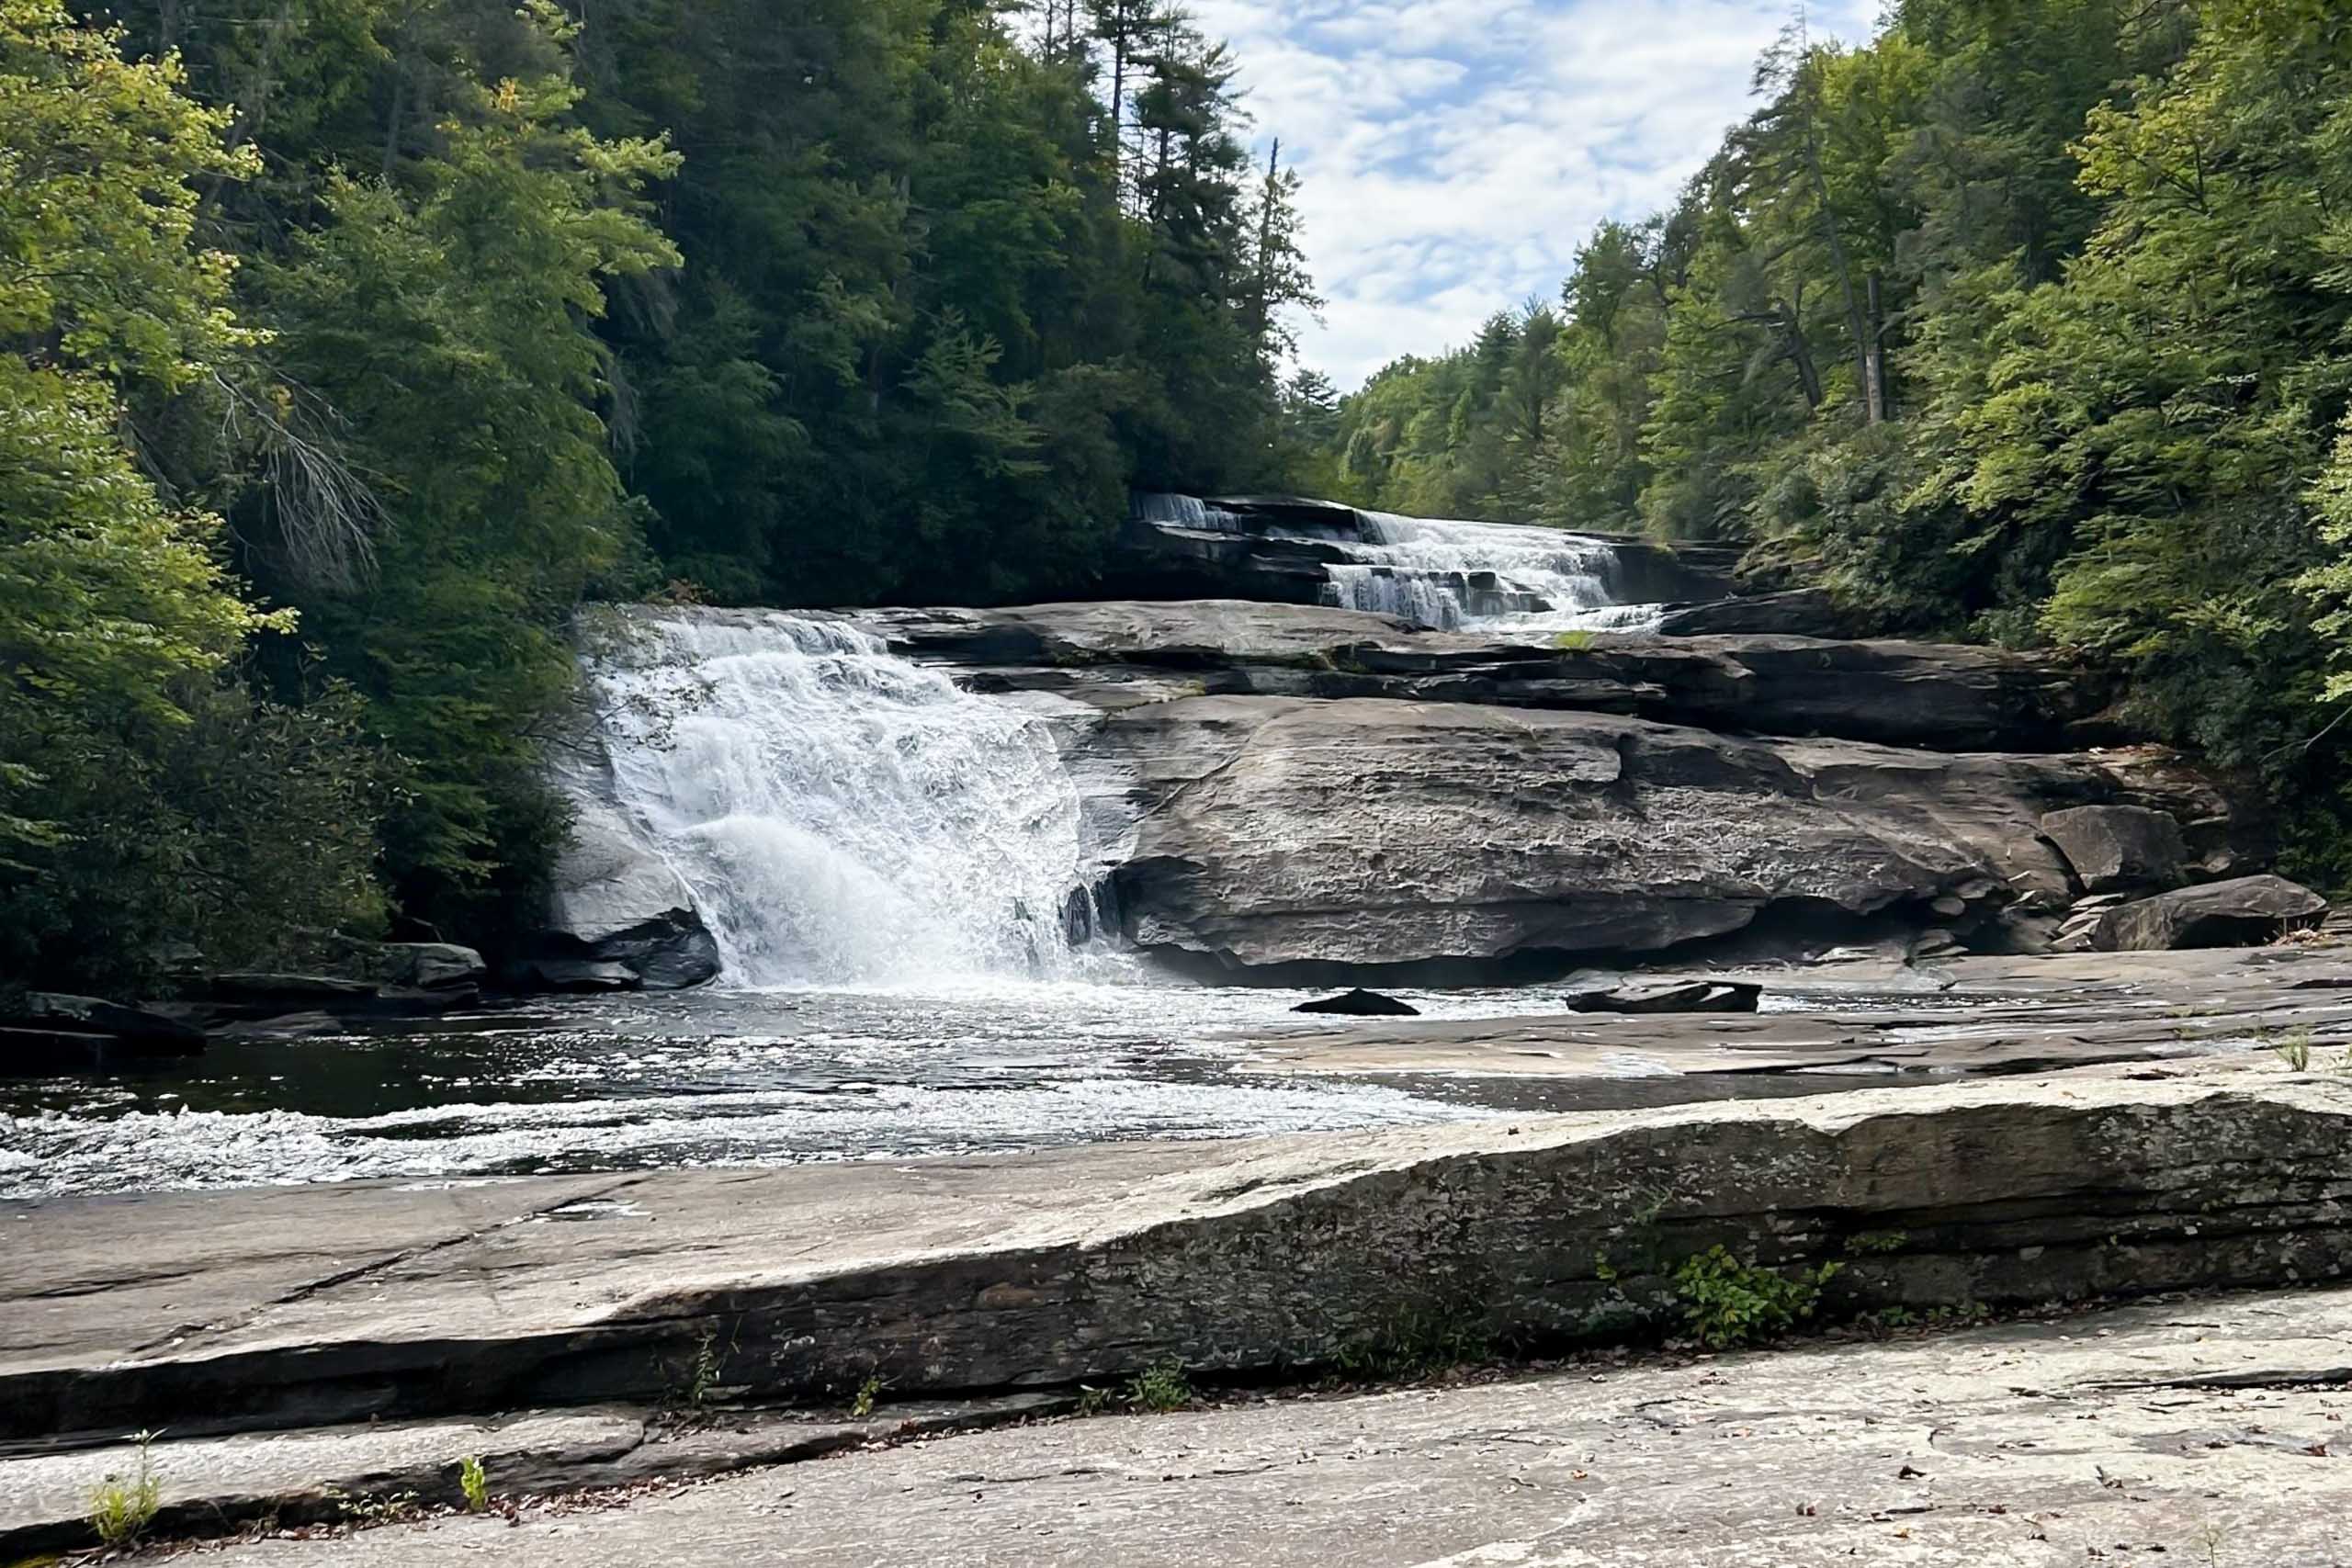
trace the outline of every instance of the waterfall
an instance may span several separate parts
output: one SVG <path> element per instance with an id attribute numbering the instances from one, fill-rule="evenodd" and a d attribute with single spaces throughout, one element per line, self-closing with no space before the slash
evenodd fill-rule
<path id="1" fill-rule="evenodd" d="M 848 623 L 772 613 L 698 612 L 632 614 L 615 646 L 589 657 L 617 804 L 684 880 L 720 948 L 727 983 L 747 987 L 868 985 L 1069 973 L 1087 923 L 1088 849 L 1080 796 L 1042 717 L 957 688 L 945 675 L 894 657 L 881 639 Z"/>
<path id="2" fill-rule="evenodd" d="M 1329 568 L 1333 595 L 1339 606 L 1384 613 L 1432 627 L 1498 626 L 1534 631 L 1582 629 L 1641 631 L 1656 624 L 1656 606 L 1621 604 L 1614 596 L 1615 550 L 1604 540 L 1537 526 L 1418 518 L 1363 512 L 1363 543 L 1350 547 L 1354 562 Z"/>
<path id="3" fill-rule="evenodd" d="M 1246 531 L 1241 518 L 1233 512 L 1192 496 L 1161 492 L 1136 491 L 1131 498 L 1133 515 L 1139 521 L 1154 525 L 1177 526 L 1204 532 L 1235 533 Z"/>

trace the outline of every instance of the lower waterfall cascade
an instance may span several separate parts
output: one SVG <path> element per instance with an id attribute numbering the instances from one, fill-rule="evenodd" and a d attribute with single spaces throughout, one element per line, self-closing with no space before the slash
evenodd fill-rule
<path id="1" fill-rule="evenodd" d="M 878 637 L 846 622 L 767 612 L 664 612 L 632 615 L 618 645 L 589 659 L 616 802 L 687 885 L 720 950 L 726 985 L 746 987 L 888 985 L 1070 974 L 1086 961 L 1080 951 L 1091 921 L 1088 843 L 1080 799 L 1044 717 L 961 689 L 946 675 L 892 655 Z"/>

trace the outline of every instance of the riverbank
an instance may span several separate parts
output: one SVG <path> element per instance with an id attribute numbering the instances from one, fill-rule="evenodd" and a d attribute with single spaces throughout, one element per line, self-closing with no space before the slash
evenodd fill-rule
<path id="1" fill-rule="evenodd" d="M 1763 1331 L 1874 1313 L 1894 1319 L 2171 1291 L 2320 1283 L 2352 1272 L 2341 1152 L 2352 1129 L 2352 1080 L 2264 1059 L 2115 1066 L 1973 1084 L 1211 1145 L 1149 1144 L 978 1160 L 94 1198 L 0 1205 L 0 1230 L 41 1228 L 42 1247 L 7 1248 L 0 1280 L 0 1439 L 24 1464 L 120 1470 L 137 1461 L 122 1433 L 167 1426 L 150 1459 L 191 1486 L 245 1449 L 206 1447 L 238 1433 L 287 1432 L 277 1461 L 349 1468 L 354 1450 L 292 1436 L 383 1422 L 442 1422 L 447 1442 L 519 1413 L 609 1404 L 639 1411 L 746 1402 L 866 1417 L 874 1401 L 956 1401 L 1124 1385 L 1147 1377 L 1283 1384 L 1343 1367 L 1412 1365 L 1437 1346 L 1548 1350 L 1704 1333 L 1727 1302 Z M 755 1420 L 744 1464 L 813 1439 L 802 1416 Z M 281 1472 L 271 1485 L 307 1494 L 346 1474 Z"/>

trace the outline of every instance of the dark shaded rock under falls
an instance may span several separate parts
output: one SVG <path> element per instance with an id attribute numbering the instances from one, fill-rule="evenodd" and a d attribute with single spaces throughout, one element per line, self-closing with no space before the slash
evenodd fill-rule
<path id="1" fill-rule="evenodd" d="M 1296 1006 L 1292 1010 L 1296 1013 L 1366 1017 L 1392 1016 L 1396 1017 L 1419 1016 L 1419 1010 L 1402 1000 L 1358 987 L 1339 996 L 1309 1001 Z"/>

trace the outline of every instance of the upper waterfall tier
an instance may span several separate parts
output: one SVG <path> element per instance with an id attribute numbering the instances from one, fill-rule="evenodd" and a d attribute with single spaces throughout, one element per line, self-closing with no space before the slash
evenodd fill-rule
<path id="1" fill-rule="evenodd" d="M 726 981 L 749 987 L 883 984 L 1067 972 L 1077 961 L 1069 910 L 1090 882 L 1081 802 L 1044 720 L 1010 704 L 961 691 L 945 674 L 894 657 L 877 637 L 843 622 L 765 612 L 638 614 L 588 661 L 610 773 L 610 804 L 677 874 L 718 944 Z"/>
<path id="2" fill-rule="evenodd" d="M 1424 519 L 1363 512 L 1364 543 L 1346 547 L 1353 559 L 1329 567 L 1335 605 L 1387 614 L 1435 629 L 1508 627 L 1528 630 L 1603 629 L 1634 632 L 1653 629 L 1660 605 L 1621 603 L 1617 591 L 1620 570 L 1615 547 L 1608 541 L 1547 528 L 1455 520 Z"/>
<path id="3" fill-rule="evenodd" d="M 1602 537 L 1526 525 L 1411 517 L 1292 498 L 1203 498 L 1141 491 L 1134 496 L 1123 569 L 1114 570 L 1112 588 L 1139 597 L 1244 597 L 1362 610 L 1391 615 L 1430 629 L 1542 633 L 1581 630 L 1645 633 L 1657 631 L 1668 604 L 1721 599 L 1736 592 L 1725 560 L 1700 546 L 1690 558 L 1646 541 Z"/>

